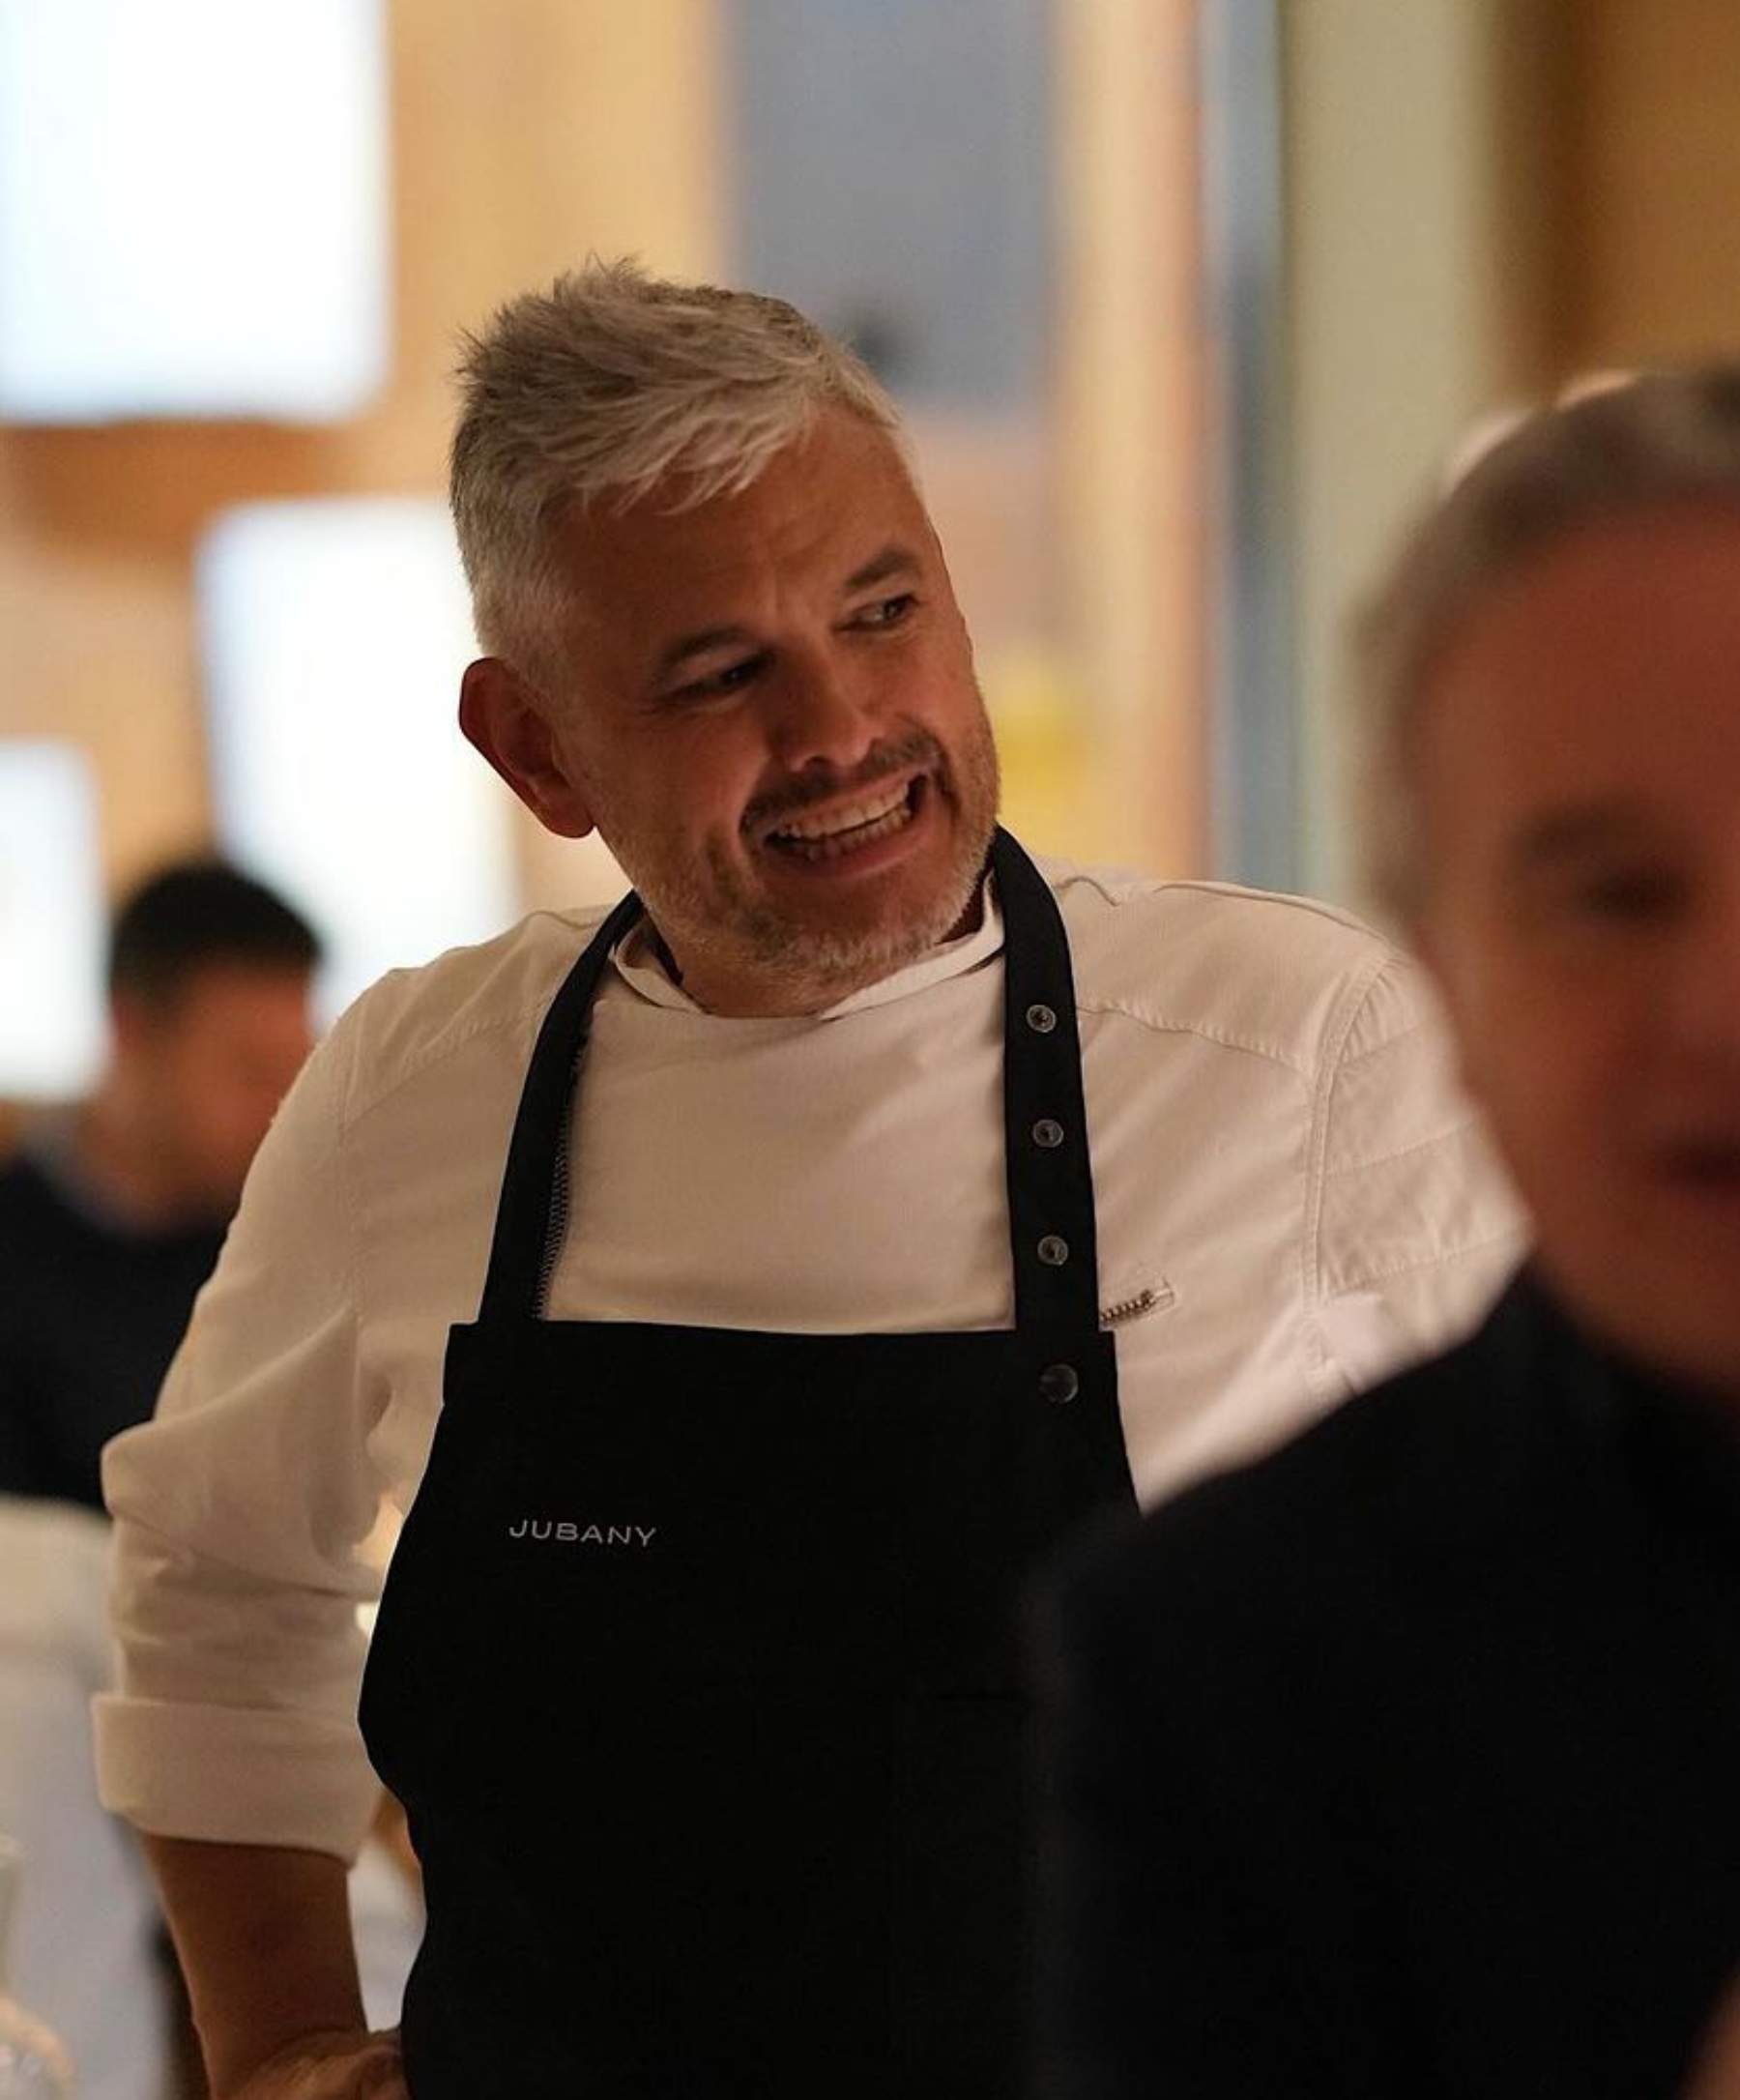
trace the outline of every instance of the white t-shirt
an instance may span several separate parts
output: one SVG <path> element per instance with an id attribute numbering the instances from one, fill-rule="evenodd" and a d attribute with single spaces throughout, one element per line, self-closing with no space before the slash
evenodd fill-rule
<path id="1" fill-rule="evenodd" d="M 434 1430 L 448 1328 L 476 1316 L 511 1123 L 539 1021 L 597 919 L 539 914 L 496 941 L 385 978 L 343 1018 L 298 1082 L 259 1154 L 236 1223 L 151 1422 L 109 1445 L 103 1477 L 118 1527 L 115 1606 L 123 1688 L 97 1708 L 103 1797 L 142 1826 L 174 1835 L 352 1851 L 374 1796 L 354 1723 L 362 1648 L 356 1612 L 379 1588 L 368 1538 L 381 1503 L 408 1507 Z M 1116 1332 L 1121 1415 L 1133 1475 L 1145 1502 L 1295 1430 L 1358 1385 L 1471 1325 L 1519 1256 L 1521 1226 L 1402 956 L 1347 916 L 1299 899 L 1050 867 L 1072 945 L 1098 1221 L 1102 1319 Z M 550 1293 L 549 1317 L 815 1332 L 997 1328 L 1013 1318 L 1001 1123 L 1001 924 L 993 903 L 978 929 L 825 1014 L 794 1019 L 722 1019 L 697 1009 L 632 933 L 601 981 L 575 1115 L 572 1210 Z"/>

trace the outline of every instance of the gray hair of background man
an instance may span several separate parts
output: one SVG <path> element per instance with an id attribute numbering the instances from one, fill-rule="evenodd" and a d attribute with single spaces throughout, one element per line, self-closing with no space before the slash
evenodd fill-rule
<path id="1" fill-rule="evenodd" d="M 750 485 L 775 453 L 801 437 L 824 408 L 842 407 L 899 439 L 897 410 L 860 360 L 789 305 L 766 295 L 652 278 L 631 261 L 592 262 L 542 292 L 524 295 L 503 306 L 484 330 L 462 339 L 462 411 L 450 453 L 450 499 L 480 644 L 537 686 L 559 686 L 566 677 L 568 602 L 555 544 L 565 517 L 605 500 L 624 509 L 675 475 L 671 508 L 685 509 Z"/>
<path id="2" fill-rule="evenodd" d="M 1577 532 L 1639 512 L 1709 502 L 1740 508 L 1740 364 L 1638 378 L 1571 399 L 1523 419 L 1479 457 L 1417 523 L 1355 629 L 1354 695 L 1362 720 L 1365 871 L 1373 899 L 1405 927 L 1416 923 L 1431 889 L 1423 848 L 1414 734 L 1422 693 L 1472 608 L 1492 587 Z"/>

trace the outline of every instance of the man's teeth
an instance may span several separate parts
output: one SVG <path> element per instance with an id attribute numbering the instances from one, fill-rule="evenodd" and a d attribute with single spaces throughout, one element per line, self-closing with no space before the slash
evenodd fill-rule
<path id="1" fill-rule="evenodd" d="M 909 783 L 876 797 L 825 814 L 798 817 L 775 829 L 768 836 L 783 846 L 805 849 L 807 858 L 830 857 L 830 853 L 855 848 L 892 833 L 910 821 Z"/>

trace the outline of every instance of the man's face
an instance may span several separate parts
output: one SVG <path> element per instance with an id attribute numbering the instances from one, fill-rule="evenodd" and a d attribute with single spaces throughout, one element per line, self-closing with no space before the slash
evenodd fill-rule
<path id="1" fill-rule="evenodd" d="M 1416 752 L 1430 884 L 1420 936 L 1448 999 L 1464 1067 L 1537 1222 L 1542 1266 L 1588 1325 L 1647 1362 L 1740 1397 L 1740 517 L 1712 509 L 1682 508 L 1581 532 L 1502 584 L 1479 603 L 1424 693 Z"/>
<path id="2" fill-rule="evenodd" d="M 214 963 L 196 970 L 164 1004 L 123 1002 L 116 1011 L 117 1047 L 134 1077 L 135 1096 L 145 1104 L 155 1149 L 188 1215 L 226 1220 L 235 1209 L 249 1165 L 278 1105 L 312 1046 L 308 975 L 297 968 Z"/>
<path id="3" fill-rule="evenodd" d="M 995 751 L 964 627 L 935 532 L 886 435 L 845 412 L 828 412 L 745 491 L 675 512 L 654 494 L 622 514 L 602 509 L 569 522 L 561 544 L 575 598 L 568 690 L 548 697 L 556 763 L 574 799 L 564 829 L 598 829 L 640 891 L 693 997 L 723 1014 L 811 1010 L 892 971 L 945 937 L 969 909 L 994 827 L 998 791 Z"/>

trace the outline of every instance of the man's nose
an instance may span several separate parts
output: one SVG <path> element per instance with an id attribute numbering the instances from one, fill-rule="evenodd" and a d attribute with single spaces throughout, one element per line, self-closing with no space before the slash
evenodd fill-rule
<path id="1" fill-rule="evenodd" d="M 774 713 L 769 736 L 781 764 L 792 773 L 809 769 L 848 771 L 864 761 L 882 732 L 882 722 L 873 685 L 828 652 L 813 650 L 789 654 L 771 696 Z"/>

